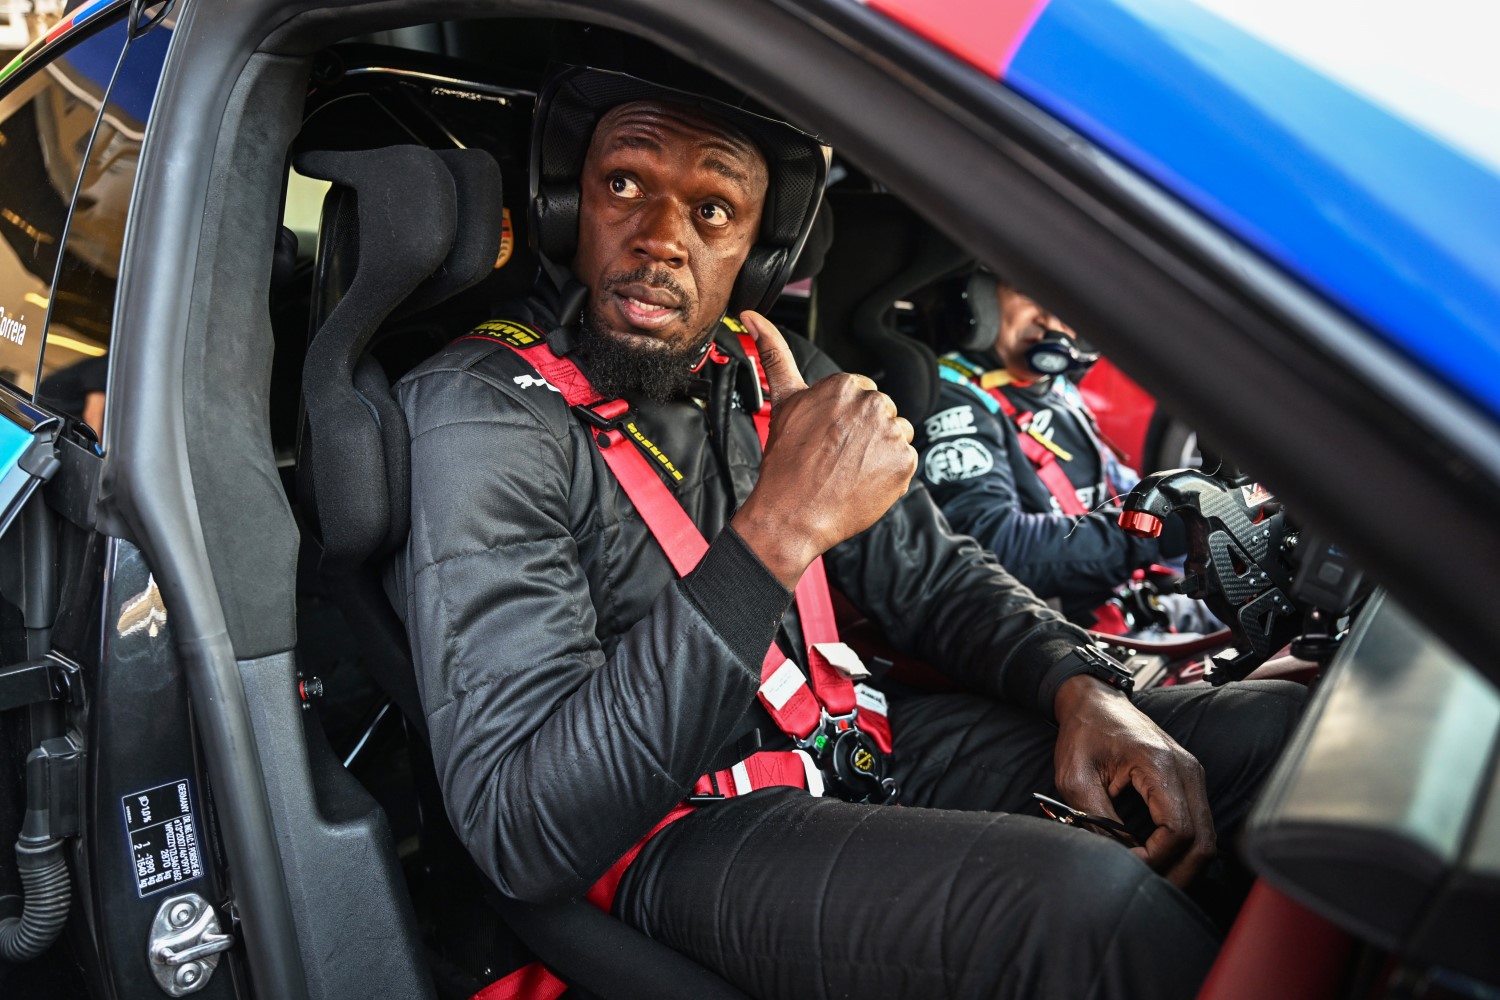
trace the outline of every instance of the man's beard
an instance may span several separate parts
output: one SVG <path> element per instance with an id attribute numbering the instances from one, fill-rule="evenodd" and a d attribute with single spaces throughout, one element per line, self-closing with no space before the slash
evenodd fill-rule
<path id="1" fill-rule="evenodd" d="M 600 303 L 612 287 L 632 283 L 646 283 L 668 288 L 678 296 L 686 313 L 691 313 L 694 304 L 673 279 L 648 265 L 627 274 L 613 276 L 606 281 L 580 319 L 580 352 L 593 387 L 607 399 L 626 395 L 655 402 L 667 402 L 683 395 L 694 377 L 691 367 L 712 329 L 712 325 L 681 345 L 657 341 L 648 346 L 630 346 L 611 336 L 602 320 Z"/>

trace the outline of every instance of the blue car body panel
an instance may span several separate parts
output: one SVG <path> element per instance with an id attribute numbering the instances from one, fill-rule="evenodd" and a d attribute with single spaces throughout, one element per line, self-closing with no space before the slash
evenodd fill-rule
<path id="1" fill-rule="evenodd" d="M 1500 159 L 1487 162 L 1326 73 L 1192 0 L 1002 0 L 1001 4 L 944 0 L 869 0 L 872 6 L 972 62 L 1189 205 L 1350 315 L 1490 414 L 1500 419 Z M 1500 130 L 1500 121 L 1475 122 L 1472 132 Z M 1421 75 L 1415 55 L 1400 69 Z"/>

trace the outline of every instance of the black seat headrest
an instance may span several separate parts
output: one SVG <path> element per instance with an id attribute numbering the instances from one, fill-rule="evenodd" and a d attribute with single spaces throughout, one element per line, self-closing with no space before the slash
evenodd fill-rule
<path id="1" fill-rule="evenodd" d="M 485 278 L 494 269 L 501 236 L 501 183 L 498 162 L 482 150 L 445 150 L 438 153 L 418 145 L 395 145 L 378 150 L 304 153 L 297 160 L 298 171 L 336 184 L 326 201 L 318 245 L 318 293 L 315 297 L 315 331 L 303 371 L 303 398 L 308 409 L 308 429 L 299 484 L 309 518 L 322 538 L 325 565 L 357 565 L 395 549 L 407 536 L 411 484 L 406 425 L 383 371 L 364 352 L 388 318 L 430 308 Z"/>
<path id="2" fill-rule="evenodd" d="M 437 152 L 438 157 L 451 173 L 460 210 L 451 250 L 439 269 L 411 294 L 396 312 L 396 316 L 408 316 L 439 304 L 479 283 L 494 272 L 500 249 L 503 227 L 503 189 L 500 166 L 493 156 L 479 149 L 454 149 Z"/>
<path id="3" fill-rule="evenodd" d="M 304 509 L 322 541 L 324 567 L 352 569 L 388 553 L 403 541 L 407 530 L 410 481 L 407 430 L 382 369 L 365 354 L 377 331 L 391 316 L 427 309 L 481 280 L 493 270 L 501 238 L 501 186 L 498 164 L 481 150 L 434 151 L 413 145 L 368 151 L 303 153 L 296 161 L 300 173 L 333 182 L 320 229 L 314 314 L 315 329 L 304 366 L 303 388 L 308 424 L 298 476 Z"/>
<path id="4" fill-rule="evenodd" d="M 323 543 L 325 564 L 360 562 L 386 541 L 390 519 L 386 451 L 379 416 L 355 385 L 356 366 L 381 323 L 443 264 L 453 245 L 457 214 L 453 176 L 434 152 L 423 147 L 399 146 L 364 152 L 310 152 L 297 157 L 297 169 L 305 175 L 332 182 L 336 192 L 324 208 L 328 224 L 320 228 L 318 276 L 322 283 L 315 296 L 315 329 L 303 367 L 303 393 L 308 425 L 298 474 L 304 510 L 316 517 L 315 526 Z"/>
<path id="5" fill-rule="evenodd" d="M 827 195 L 839 224 L 819 278 L 814 321 L 815 341 L 844 369 L 870 375 L 895 402 L 901 414 L 916 423 L 929 415 L 939 391 L 936 358 L 931 346 L 897 329 L 895 303 L 962 265 L 968 255 L 893 196 L 882 192 L 832 190 Z"/>

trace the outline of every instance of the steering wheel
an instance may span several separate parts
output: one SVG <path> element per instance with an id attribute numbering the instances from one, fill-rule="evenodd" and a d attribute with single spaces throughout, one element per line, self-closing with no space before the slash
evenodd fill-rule
<path id="1" fill-rule="evenodd" d="M 1269 491 L 1258 484 L 1224 481 L 1193 468 L 1158 472 L 1142 480 L 1124 499 L 1118 523 L 1127 531 L 1140 536 L 1159 536 L 1165 518 L 1175 515 L 1183 520 L 1188 541 L 1183 582 L 1184 593 L 1203 600 L 1228 629 L 1233 648 L 1212 657 L 1207 673 L 1210 683 L 1219 684 L 1243 678 L 1291 642 L 1294 656 L 1326 663 L 1341 635 L 1337 625 L 1370 592 L 1361 572 L 1342 549 L 1312 532 L 1298 527 Z M 1188 643 L 1175 648 L 1187 656 Z"/>

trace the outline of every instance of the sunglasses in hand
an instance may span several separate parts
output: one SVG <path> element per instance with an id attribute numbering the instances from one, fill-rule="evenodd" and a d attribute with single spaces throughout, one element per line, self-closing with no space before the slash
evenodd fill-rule
<path id="1" fill-rule="evenodd" d="M 1032 793 L 1042 811 L 1049 818 L 1060 823 L 1081 828 L 1110 838 L 1129 848 L 1141 846 L 1138 840 L 1120 823 L 1113 819 L 1076 809 L 1060 801 L 1039 793 Z"/>

